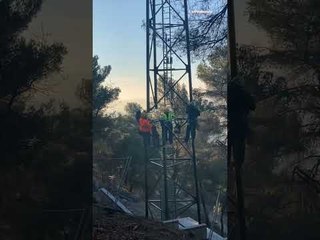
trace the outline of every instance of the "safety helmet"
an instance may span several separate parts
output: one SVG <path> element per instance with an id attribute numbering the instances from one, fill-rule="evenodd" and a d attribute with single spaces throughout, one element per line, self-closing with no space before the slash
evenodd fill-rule
<path id="1" fill-rule="evenodd" d="M 146 111 L 144 111 L 146 110 L 142 111 L 141 116 L 143 118 L 147 118 L 148 116 Z"/>
<path id="2" fill-rule="evenodd" d="M 164 112 L 172 112 L 172 108 L 170 104 L 167 104 L 164 109 Z"/>

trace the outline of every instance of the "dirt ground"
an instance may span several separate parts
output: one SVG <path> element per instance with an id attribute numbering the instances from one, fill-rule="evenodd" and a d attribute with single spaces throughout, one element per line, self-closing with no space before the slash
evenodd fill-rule
<path id="1" fill-rule="evenodd" d="M 93 240 L 193 240 L 192 236 L 188 236 L 184 233 L 178 230 L 173 229 L 159 222 L 156 222 L 139 217 L 135 217 L 129 216 L 119 212 L 111 211 L 113 210 L 105 211 L 99 210 L 99 212 L 96 211 L 95 218 L 95 222 L 93 232 L 94 237 Z"/>

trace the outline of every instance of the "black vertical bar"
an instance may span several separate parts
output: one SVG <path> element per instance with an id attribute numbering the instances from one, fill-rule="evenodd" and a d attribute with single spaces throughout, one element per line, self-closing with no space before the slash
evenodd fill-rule
<path id="1" fill-rule="evenodd" d="M 146 61 L 146 92 L 146 103 L 147 111 L 149 111 L 150 107 L 150 74 L 149 76 L 150 68 L 150 57 L 149 53 L 150 49 L 150 17 L 149 13 L 150 9 L 150 5 L 149 0 L 146 0 Z"/>
<path id="2" fill-rule="evenodd" d="M 196 157 L 195 152 L 195 147 L 194 140 L 192 137 L 192 156 L 193 168 L 195 184 L 196 198 L 197 210 L 197 214 L 199 225 L 201 222 L 200 205 L 199 188 L 198 182 L 197 167 Z"/>
<path id="3" fill-rule="evenodd" d="M 158 108 L 158 91 L 157 74 L 158 74 L 157 63 L 156 38 L 156 9 L 155 11 L 156 6 L 156 2 L 157 1 L 153 0 L 152 14 L 153 26 L 153 49 L 154 67 L 154 104 L 155 108 Z"/>
<path id="4" fill-rule="evenodd" d="M 242 184 L 241 167 L 236 165 L 236 184 L 237 194 L 238 212 L 239 230 L 240 236 L 240 240 L 245 240 L 246 238 L 246 228 L 244 210 L 244 205 L 243 188 Z M 235 160 L 238 161 L 238 159 Z"/>
<path id="5" fill-rule="evenodd" d="M 238 72 L 237 66 L 236 51 L 235 21 L 234 10 L 234 0 L 228 0 L 228 23 L 229 51 L 229 55 L 231 79 L 237 76 Z M 235 161 L 235 175 L 237 198 L 238 227 L 240 240 L 246 240 L 246 228 L 244 212 L 244 202 L 242 185 L 241 168 L 238 164 L 240 163 L 239 159 L 235 159 L 236 156 L 232 156 Z M 228 157 L 227 161 L 228 169 L 228 181 L 233 180 L 229 178 L 233 178 L 231 161 L 232 149 L 234 148 L 233 144 L 233 140 L 231 139 L 234 135 L 234 133 L 230 132 L 235 130 L 230 128 L 230 121 L 234 120 L 230 118 L 230 114 L 228 111 Z M 231 98 L 228 96 L 227 104 L 229 110 L 232 103 L 230 101 Z M 232 183 L 228 183 L 228 192 L 232 190 L 230 188 Z M 231 233 L 231 228 L 229 228 L 231 224 L 230 221 L 228 225 L 229 233 Z M 240 156 L 240 158 L 244 158 L 244 156 Z"/>
<path id="6" fill-rule="evenodd" d="M 192 82 L 191 69 L 191 65 L 190 48 L 189 30 L 188 11 L 188 7 L 187 0 L 184 0 L 184 4 L 185 16 L 184 25 L 186 33 L 186 38 L 187 62 L 188 65 L 186 67 L 188 73 L 189 87 L 189 95 L 190 103 L 193 99 L 192 88 Z"/>

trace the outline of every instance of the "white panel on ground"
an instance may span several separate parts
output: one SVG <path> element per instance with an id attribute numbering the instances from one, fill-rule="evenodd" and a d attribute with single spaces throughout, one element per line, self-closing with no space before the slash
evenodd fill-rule
<path id="1" fill-rule="evenodd" d="M 199 223 L 193 219 L 189 217 L 184 217 L 186 218 L 181 218 L 177 219 L 179 224 L 179 229 L 181 230 L 185 230 L 199 226 Z M 225 240 L 228 238 L 225 238 L 216 233 L 210 229 L 208 228 L 206 228 L 207 234 L 207 239 L 210 240 Z"/>
<path id="2" fill-rule="evenodd" d="M 225 238 L 219 235 L 213 231 L 211 229 L 207 228 L 207 236 L 208 240 L 227 240 L 227 238 Z"/>
<path id="3" fill-rule="evenodd" d="M 193 219 L 189 217 L 184 217 L 186 218 L 180 218 L 178 219 L 179 225 L 179 229 L 185 229 L 197 226 L 198 224 L 199 226 L 198 222 Z"/>
<path id="4" fill-rule="evenodd" d="M 112 194 L 104 188 L 100 188 L 101 193 L 102 192 L 110 199 L 124 212 L 130 215 L 133 215 L 131 211 L 124 206 L 118 199 L 113 196 L 113 194 Z"/>

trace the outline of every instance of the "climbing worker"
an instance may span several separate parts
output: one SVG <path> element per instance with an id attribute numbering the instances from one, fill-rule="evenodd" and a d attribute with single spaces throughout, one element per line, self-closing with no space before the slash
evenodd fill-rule
<path id="1" fill-rule="evenodd" d="M 152 125 L 151 130 L 151 135 L 152 141 L 151 139 L 152 145 L 153 147 L 158 148 L 160 145 L 159 134 L 157 130 L 157 125 L 159 121 L 159 111 L 156 109 L 152 109 L 154 110 L 150 111 L 148 115 Z"/>
<path id="2" fill-rule="evenodd" d="M 168 140 L 171 145 L 173 142 L 173 121 L 175 117 L 172 110 L 170 106 L 167 106 L 164 110 L 164 111 L 160 118 L 160 122 L 162 127 L 162 132 L 163 144 L 167 144 L 166 143 Z"/>
<path id="3" fill-rule="evenodd" d="M 160 147 L 160 139 L 159 134 L 157 130 L 157 128 L 155 124 L 156 123 L 152 123 L 151 131 L 152 137 L 152 143 L 153 147 L 158 148 Z"/>
<path id="4" fill-rule="evenodd" d="M 142 135 L 145 146 L 149 146 L 150 144 L 150 138 L 152 125 L 150 121 L 147 116 L 147 112 L 143 111 L 139 120 L 139 133 Z"/>
<path id="5" fill-rule="evenodd" d="M 141 117 L 141 111 L 139 108 L 136 112 L 135 118 L 137 122 L 138 124 Z"/>
<path id="6" fill-rule="evenodd" d="M 191 136 L 194 141 L 196 134 L 197 119 L 200 115 L 200 112 L 196 105 L 197 104 L 193 101 L 187 106 L 186 110 L 187 116 L 187 126 L 185 139 L 185 143 L 188 143 L 190 136 L 191 134 Z"/>
<path id="7" fill-rule="evenodd" d="M 152 112 L 152 116 L 153 120 L 158 121 L 159 121 L 161 114 L 159 110 L 158 109 L 154 109 L 150 112 Z"/>

